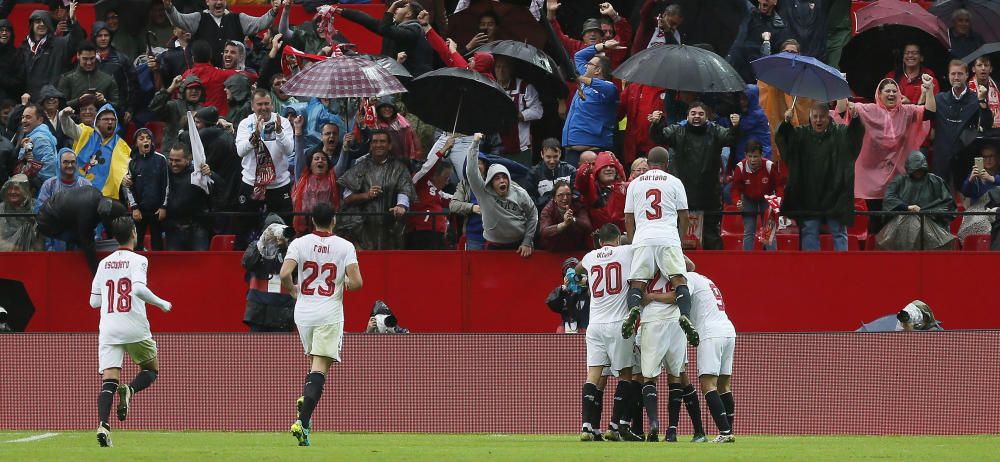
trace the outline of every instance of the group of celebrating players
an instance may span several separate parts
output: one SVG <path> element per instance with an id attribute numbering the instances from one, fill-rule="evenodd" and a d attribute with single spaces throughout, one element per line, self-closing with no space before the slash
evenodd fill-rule
<path id="1" fill-rule="evenodd" d="M 665 441 L 676 442 L 680 403 L 684 402 L 694 425 L 693 443 L 707 441 L 702 426 L 697 394 L 686 377 L 687 343 L 697 347 L 697 363 L 701 388 L 719 433 L 713 443 L 731 443 L 736 440 L 733 433 L 734 399 L 730 387 L 736 332 L 726 314 L 721 292 L 710 279 L 694 271 L 694 263 L 682 254 L 679 230 L 687 227 L 687 195 L 680 180 L 666 172 L 668 157 L 666 149 L 656 148 L 648 153 L 649 170 L 629 183 L 626 194 L 625 223 L 630 244 L 624 244 L 620 228 L 613 224 L 606 224 L 596 231 L 597 249 L 586 254 L 576 269 L 578 276 L 588 282 L 590 294 L 590 323 L 586 333 L 588 374 L 583 389 L 581 440 L 659 441 L 658 397 L 656 379 L 665 367 L 669 384 L 669 425 L 665 433 Z M 600 431 L 603 390 L 611 373 L 618 377 L 611 420 L 606 433 Z M 642 434 L 642 408 L 649 419 L 649 430 Z"/>
<path id="2" fill-rule="evenodd" d="M 625 208 L 627 234 L 632 244 L 624 244 L 620 229 L 610 223 L 596 231 L 600 246 L 586 255 L 575 270 L 588 281 L 591 299 L 590 324 L 586 334 L 587 381 L 584 385 L 581 440 L 659 441 L 656 379 L 665 367 L 669 378 L 670 418 L 664 440 L 675 441 L 681 401 L 685 403 L 695 428 L 694 441 L 705 441 L 696 391 L 686 378 L 687 342 L 697 347 L 700 386 L 720 434 L 713 442 L 734 442 L 732 424 L 734 405 L 730 384 L 736 331 L 726 315 L 721 293 L 711 280 L 695 272 L 693 263 L 682 254 L 679 228 L 687 227 L 687 199 L 682 183 L 666 172 L 667 152 L 659 147 L 648 152 L 649 170 L 628 185 Z M 122 247 L 101 261 L 91 287 L 90 306 L 101 309 L 98 356 L 102 385 L 98 400 L 98 444 L 112 446 L 109 417 L 115 393 L 118 397 L 117 418 L 125 421 L 133 395 L 151 386 L 158 373 L 157 350 L 146 315 L 147 303 L 169 312 L 173 306 L 147 289 L 147 258 L 133 251 L 138 238 L 131 216 L 113 220 L 109 230 Z M 290 242 L 280 274 L 281 284 L 296 300 L 294 317 L 305 353 L 312 362 L 296 406 L 298 415 L 290 430 L 301 446 L 310 446 L 311 416 L 321 396 L 329 367 L 340 360 L 344 328 L 343 292 L 361 290 L 362 279 L 353 243 L 334 235 L 334 209 L 323 202 L 310 211 L 314 232 Z M 603 390 L 611 373 L 618 377 L 612 417 L 607 433 L 600 433 Z M 141 368 L 134 380 L 127 385 L 119 382 L 125 353 Z M 649 418 L 649 430 L 642 435 L 642 408 Z"/>

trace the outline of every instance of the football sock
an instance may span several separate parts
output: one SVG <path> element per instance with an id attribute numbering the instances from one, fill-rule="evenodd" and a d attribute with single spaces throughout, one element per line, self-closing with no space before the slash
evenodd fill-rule
<path id="1" fill-rule="evenodd" d="M 627 422 L 628 416 L 629 397 L 631 387 L 628 381 L 619 381 L 616 386 L 614 398 L 613 412 L 611 422 L 613 428 L 617 428 L 619 424 L 624 421 Z"/>
<path id="2" fill-rule="evenodd" d="M 632 388 L 631 393 L 631 405 L 630 414 L 632 423 L 631 428 L 635 434 L 643 433 L 643 415 L 642 411 L 643 407 L 642 390 L 642 383 L 635 381 L 629 381 Z"/>
<path id="3" fill-rule="evenodd" d="M 731 433 L 731 430 L 728 419 L 725 412 L 725 407 L 719 395 L 717 390 L 712 390 L 705 394 L 706 403 L 718 429 L 720 434 L 724 435 Z"/>
<path id="4" fill-rule="evenodd" d="M 643 296 L 643 292 L 642 289 L 636 288 L 630 288 L 627 293 L 627 305 L 629 309 L 640 307 Z"/>
<path id="5" fill-rule="evenodd" d="M 595 431 L 600 431 L 601 427 L 602 414 L 603 408 L 604 390 L 598 388 L 595 395 L 593 412 L 590 423 L 592 427 Z"/>
<path id="6" fill-rule="evenodd" d="M 102 384 L 101 392 L 99 393 L 98 402 L 98 412 L 99 422 L 104 425 L 110 427 L 108 423 L 111 409 L 114 397 L 118 388 L 119 380 L 115 379 L 105 379 Z"/>
<path id="7" fill-rule="evenodd" d="M 720 398 L 724 404 L 725 410 L 729 424 L 731 430 L 733 430 L 734 414 L 734 409 L 735 407 L 733 394 L 732 391 L 720 394 Z"/>
<path id="8" fill-rule="evenodd" d="M 321 372 L 314 371 L 307 374 L 305 384 L 303 390 L 303 403 L 299 419 L 305 428 L 311 427 L 311 415 L 317 404 L 323 392 L 323 388 L 326 379 L 325 374 Z"/>
<path id="9" fill-rule="evenodd" d="M 651 382 L 646 382 L 642 389 L 642 399 L 651 428 L 654 427 L 659 427 L 657 406 L 658 397 L 656 383 L 649 381 Z"/>
<path id="10" fill-rule="evenodd" d="M 705 434 L 701 417 L 700 405 L 695 388 L 689 383 L 683 390 L 683 399 L 694 428 L 695 434 Z"/>
<path id="11" fill-rule="evenodd" d="M 669 427 L 677 427 L 679 423 L 679 416 L 682 400 L 683 402 L 683 388 L 681 384 L 676 384 L 672 383 L 668 385 L 669 391 L 668 414 L 668 419 Z"/>
<path id="12" fill-rule="evenodd" d="M 582 414 L 583 426 L 584 428 L 593 429 L 593 417 L 596 412 L 596 399 L 598 392 L 596 385 L 588 382 L 583 385 L 582 394 Z"/>
<path id="13" fill-rule="evenodd" d="M 156 371 L 148 370 L 141 370 L 129 385 L 133 392 L 136 393 L 149 387 L 156 379 L 158 375 Z"/>
<path id="14" fill-rule="evenodd" d="M 691 307 L 691 296 L 687 285 L 678 285 L 675 289 L 676 296 L 675 301 L 683 316 L 690 317 Z"/>

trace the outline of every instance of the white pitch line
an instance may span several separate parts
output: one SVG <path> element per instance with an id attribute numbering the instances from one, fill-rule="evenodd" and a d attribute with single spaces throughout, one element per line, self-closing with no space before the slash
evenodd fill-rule
<path id="1" fill-rule="evenodd" d="M 43 433 L 45 434 L 36 435 L 28 437 L 7 441 L 5 443 L 22 443 L 35 441 L 52 437 L 59 435 L 58 433 Z"/>

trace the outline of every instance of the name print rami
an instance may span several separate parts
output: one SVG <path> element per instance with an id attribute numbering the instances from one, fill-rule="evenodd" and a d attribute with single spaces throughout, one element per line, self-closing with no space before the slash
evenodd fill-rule
<path id="1" fill-rule="evenodd" d="M 323 254 L 328 254 L 330 253 L 328 245 L 314 245 L 313 250 L 313 252 Z"/>

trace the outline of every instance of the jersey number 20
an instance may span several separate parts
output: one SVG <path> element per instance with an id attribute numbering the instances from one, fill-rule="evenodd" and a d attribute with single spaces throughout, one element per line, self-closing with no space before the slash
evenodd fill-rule
<path id="1" fill-rule="evenodd" d="M 324 264 L 320 267 L 317 262 L 309 261 L 303 262 L 303 273 L 308 273 L 304 277 L 301 286 L 300 292 L 305 295 L 313 295 L 317 293 L 321 296 L 333 296 L 335 289 L 335 281 L 337 273 L 337 268 L 335 264 L 329 263 Z M 322 272 L 323 273 L 322 280 L 323 284 L 318 285 L 318 287 L 312 287 L 312 285 Z"/>
<path id="2" fill-rule="evenodd" d="M 611 262 L 604 266 L 593 266 L 591 269 L 591 281 L 592 292 L 594 297 L 602 297 L 606 294 L 613 295 L 620 293 L 623 287 L 622 278 L 622 271 L 621 264 L 617 262 Z"/>
<path id="3" fill-rule="evenodd" d="M 132 305 L 132 281 L 127 278 L 121 278 L 116 281 L 110 279 L 106 281 L 105 285 L 107 288 L 107 312 L 110 314 L 116 311 L 121 312 L 130 312 Z M 116 305 L 115 301 L 116 291 L 118 297 Z"/>

